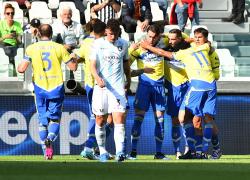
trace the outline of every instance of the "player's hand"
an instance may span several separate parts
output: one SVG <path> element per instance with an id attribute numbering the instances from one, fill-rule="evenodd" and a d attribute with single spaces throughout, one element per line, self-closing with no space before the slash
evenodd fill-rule
<path id="1" fill-rule="evenodd" d="M 149 25 L 149 21 L 147 19 L 141 23 L 141 28 L 142 32 L 145 32 L 147 29 Z"/>
<path id="2" fill-rule="evenodd" d="M 144 70 L 144 73 L 151 74 L 155 73 L 155 69 L 154 68 L 146 67 L 142 70 Z"/>
<path id="3" fill-rule="evenodd" d="M 138 49 L 138 48 L 140 44 L 138 43 L 132 43 L 130 46 L 131 49 L 134 50 Z"/>
<path id="4" fill-rule="evenodd" d="M 203 7 L 203 2 L 200 2 L 198 6 L 201 10 Z"/>
<path id="5" fill-rule="evenodd" d="M 15 38 L 14 34 L 10 33 L 12 34 L 7 34 L 2 37 L 4 39 L 15 39 Z"/>
<path id="6" fill-rule="evenodd" d="M 140 46 L 145 49 L 148 49 L 149 44 L 150 45 L 146 40 L 142 40 L 140 43 Z"/>
<path id="7" fill-rule="evenodd" d="M 105 87 L 105 83 L 103 79 L 99 77 L 99 78 L 96 79 L 97 83 L 98 86 L 102 88 Z"/>

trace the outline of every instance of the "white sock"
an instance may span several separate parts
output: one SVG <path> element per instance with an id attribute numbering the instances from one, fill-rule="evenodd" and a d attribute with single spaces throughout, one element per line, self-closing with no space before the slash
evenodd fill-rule
<path id="1" fill-rule="evenodd" d="M 124 149 L 125 133 L 125 129 L 124 124 L 115 124 L 114 127 L 114 138 L 116 150 L 116 154 L 120 153 L 124 153 Z"/>
<path id="2" fill-rule="evenodd" d="M 106 142 L 106 133 L 105 126 L 101 127 L 97 125 L 95 125 L 95 132 L 96 140 L 100 151 L 100 155 L 101 154 L 107 153 L 105 146 Z"/>

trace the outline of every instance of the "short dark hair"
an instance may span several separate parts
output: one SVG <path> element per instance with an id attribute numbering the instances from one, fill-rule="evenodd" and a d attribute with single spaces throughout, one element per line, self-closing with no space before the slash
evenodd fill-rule
<path id="1" fill-rule="evenodd" d="M 87 23 L 85 27 L 86 31 L 90 33 L 91 32 L 93 31 L 93 27 L 95 23 L 96 24 L 98 22 L 103 22 L 101 20 L 97 18 L 94 18 L 92 19 Z"/>
<path id="2" fill-rule="evenodd" d="M 53 31 L 51 25 L 47 24 L 42 24 L 39 28 L 39 30 L 41 37 L 46 37 L 51 38 L 53 33 Z"/>
<path id="3" fill-rule="evenodd" d="M 106 29 L 110 29 L 114 34 L 116 34 L 120 35 L 121 33 L 120 22 L 118 20 L 114 19 L 109 19 L 106 26 Z"/>
<path id="4" fill-rule="evenodd" d="M 152 24 L 154 25 L 150 25 L 147 30 L 147 32 L 151 31 L 157 35 L 157 36 L 161 33 L 160 28 L 157 24 Z"/>
<path id="5" fill-rule="evenodd" d="M 201 27 L 199 28 L 198 28 L 194 30 L 194 34 L 199 33 L 200 33 L 206 38 L 208 38 L 208 33 L 209 33 L 207 29 Z"/>
<path id="6" fill-rule="evenodd" d="M 98 22 L 97 22 L 93 25 L 93 29 L 94 33 L 99 34 L 103 33 L 104 31 L 105 33 L 106 25 L 104 22 L 100 21 Z"/>
<path id="7" fill-rule="evenodd" d="M 178 38 L 182 38 L 182 34 L 181 30 L 177 29 L 173 29 L 169 31 L 169 33 L 174 34 L 176 34 L 177 39 Z"/>
<path id="8" fill-rule="evenodd" d="M 11 5 L 13 4 L 7 3 L 6 4 L 4 8 L 4 14 L 6 11 L 6 9 L 11 8 L 15 13 L 15 8 Z"/>

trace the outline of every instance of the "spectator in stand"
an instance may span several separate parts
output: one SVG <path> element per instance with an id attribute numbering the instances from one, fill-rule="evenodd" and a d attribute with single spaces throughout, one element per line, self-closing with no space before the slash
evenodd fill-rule
<path id="1" fill-rule="evenodd" d="M 84 32 L 80 23 L 76 22 L 71 19 L 72 17 L 72 9 L 69 7 L 64 7 L 61 12 L 61 20 L 56 22 L 52 25 L 53 29 L 53 41 L 55 41 L 64 45 L 65 48 L 70 52 L 72 52 L 72 50 L 80 46 L 80 40 L 83 39 L 84 35 Z"/>
<path id="2" fill-rule="evenodd" d="M 10 4 L 6 4 L 4 8 L 4 19 L 0 21 L 0 47 L 2 47 L 4 49 L 5 53 L 9 58 L 11 64 L 12 63 L 13 64 L 14 74 L 16 74 L 15 69 L 15 61 L 14 57 L 16 56 L 17 52 L 18 44 L 21 44 L 21 36 L 23 32 L 22 29 L 21 24 L 13 19 L 15 12 L 15 11 L 14 7 Z"/>
<path id="3" fill-rule="evenodd" d="M 222 21 L 227 22 L 234 22 L 232 23 L 239 24 L 244 23 L 244 18 L 245 4 L 245 0 L 232 0 L 233 7 L 232 12 L 230 16 L 226 18 L 223 18 Z"/>
<path id="4" fill-rule="evenodd" d="M 139 26 L 142 32 L 145 32 L 152 21 L 152 16 L 150 4 L 149 0 L 124 0 L 124 3 L 122 9 L 122 23 L 126 32 L 128 33 L 132 33 L 136 32 L 136 27 Z"/>
<path id="5" fill-rule="evenodd" d="M 119 0 L 91 0 L 90 4 L 91 8 L 91 18 L 97 18 L 106 23 L 109 19 L 116 19 L 118 18 L 116 14 L 117 13 L 121 10 L 121 1 Z"/>
<path id="6" fill-rule="evenodd" d="M 164 18 L 165 24 L 168 24 L 168 13 L 167 15 L 168 1 L 166 0 L 150 0 L 150 2 L 157 2 L 159 6 L 160 9 L 162 10 Z"/>
<path id="7" fill-rule="evenodd" d="M 30 33 L 32 38 L 31 42 L 34 43 L 39 41 L 40 37 L 40 35 L 39 28 L 41 24 L 39 19 L 33 18 L 35 19 L 32 19 L 30 23 L 24 27 L 24 33 Z"/>
<path id="8" fill-rule="evenodd" d="M 179 25 L 181 31 L 184 31 L 188 18 L 189 18 L 192 23 L 192 25 L 199 25 L 199 14 L 197 5 L 198 3 L 199 8 L 202 8 L 203 6 L 202 0 L 174 0 L 174 5 L 171 11 L 170 25 L 171 24 L 178 24 L 178 27 Z"/>
<path id="9" fill-rule="evenodd" d="M 61 2 L 74 2 L 76 7 L 79 11 L 80 13 L 80 23 L 83 25 L 87 23 L 85 19 L 85 15 L 84 12 L 86 8 L 84 4 L 88 4 L 84 1 L 86 0 L 81 1 L 83 0 L 58 0 Z"/>

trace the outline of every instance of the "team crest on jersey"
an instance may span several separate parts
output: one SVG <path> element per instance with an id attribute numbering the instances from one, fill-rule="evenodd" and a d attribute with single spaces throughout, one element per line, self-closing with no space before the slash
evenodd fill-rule
<path id="1" fill-rule="evenodd" d="M 119 46 L 117 47 L 119 51 L 122 51 L 122 46 Z"/>

